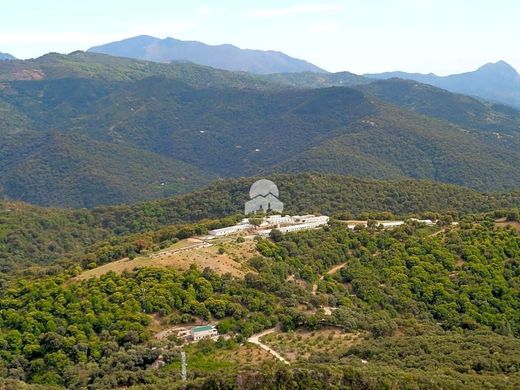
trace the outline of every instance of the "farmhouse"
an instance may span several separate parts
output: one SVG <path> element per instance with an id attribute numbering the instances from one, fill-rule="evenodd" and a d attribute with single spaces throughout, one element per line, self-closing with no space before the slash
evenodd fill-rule
<path id="1" fill-rule="evenodd" d="M 213 339 L 217 337 L 218 337 L 218 332 L 215 326 L 213 325 L 207 325 L 203 326 L 198 326 L 191 329 L 190 332 L 191 339 L 194 341 L 198 341 L 204 339 Z"/>

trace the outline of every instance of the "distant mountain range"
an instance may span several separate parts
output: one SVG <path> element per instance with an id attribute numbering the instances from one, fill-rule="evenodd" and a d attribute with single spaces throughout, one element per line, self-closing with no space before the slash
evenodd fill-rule
<path id="1" fill-rule="evenodd" d="M 15 60 L 16 58 L 10 54 L 6 53 L 4 53 L 0 52 L 0 60 Z"/>
<path id="2" fill-rule="evenodd" d="M 446 76 L 438 76 L 432 73 L 428 74 L 397 72 L 390 72 L 375 74 L 365 74 L 364 76 L 371 78 L 380 79 L 400 78 L 412 80 L 428 84 L 454 92 L 482 98 L 487 100 L 501 103 L 520 108 L 520 76 L 516 70 L 510 65 L 503 61 L 487 64 L 477 69 L 476 71 Z"/>
<path id="3" fill-rule="evenodd" d="M 90 48 L 88 52 L 100 53 L 129 58 L 167 63 L 177 61 L 183 61 L 233 71 L 242 71 L 259 74 L 294 72 L 316 72 L 321 73 L 325 71 L 306 61 L 293 58 L 281 52 L 244 49 L 228 44 L 212 46 L 198 41 L 184 41 L 172 38 L 161 39 L 150 36 L 143 35 Z"/>
<path id="4" fill-rule="evenodd" d="M 396 79 L 362 84 L 353 87 L 299 88 L 275 81 L 283 76 L 270 77 L 226 71 L 188 63 L 162 64 L 92 53 L 75 52 L 68 55 L 50 54 L 33 60 L 0 62 L 0 196 L 45 205 L 90 207 L 101 204 L 129 203 L 189 191 L 219 177 L 265 175 L 274 172 L 323 172 L 384 179 L 416 178 L 458 184 L 477 189 L 497 191 L 520 187 L 518 164 L 520 160 L 520 112 L 512 108 L 481 101 L 415 82 Z M 302 73 L 307 82 L 316 82 L 316 78 Z M 344 73 L 342 81 L 347 84 L 351 76 Z"/>
<path id="5" fill-rule="evenodd" d="M 337 86 L 350 86 L 370 83 L 374 79 L 383 79 L 398 78 L 412 80 L 431 85 L 453 92 L 476 97 L 493 102 L 505 104 L 520 109 L 520 76 L 515 69 L 503 61 L 487 64 L 472 72 L 445 76 L 438 76 L 432 73 L 428 74 L 398 72 L 358 75 L 348 72 L 329 73 L 307 61 L 293 58 L 281 52 L 243 49 L 227 44 L 214 46 L 195 41 L 184 41 L 172 38 L 161 39 L 150 36 L 143 35 L 90 48 L 89 52 L 106 54 L 116 56 L 164 63 L 177 62 L 188 62 L 220 69 L 266 75 L 266 80 L 289 86 L 303 88 L 315 88 Z"/>

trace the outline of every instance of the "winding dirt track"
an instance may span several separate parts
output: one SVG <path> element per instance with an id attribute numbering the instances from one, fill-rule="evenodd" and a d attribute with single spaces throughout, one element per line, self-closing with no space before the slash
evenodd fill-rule
<path id="1" fill-rule="evenodd" d="M 328 271 L 327 270 L 326 275 L 331 275 L 333 274 L 342 268 L 348 263 L 344 262 L 332 268 Z M 319 279 L 317 284 L 316 282 L 312 287 L 312 294 L 315 295 L 316 295 L 319 281 L 321 281 L 323 280 L 325 275 L 322 275 Z"/>
<path id="2" fill-rule="evenodd" d="M 285 364 L 291 364 L 277 352 L 268 346 L 264 344 L 260 341 L 260 338 L 268 334 L 272 333 L 276 331 L 276 328 L 272 328 L 259 333 L 255 334 L 248 338 L 247 341 L 258 346 L 268 352 L 279 360 Z"/>

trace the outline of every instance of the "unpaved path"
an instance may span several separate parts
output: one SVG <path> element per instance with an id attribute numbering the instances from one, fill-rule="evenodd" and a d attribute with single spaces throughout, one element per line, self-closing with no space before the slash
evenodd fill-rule
<path id="1" fill-rule="evenodd" d="M 444 227 L 439 230 L 431 234 L 430 237 L 434 237 L 444 233 L 447 231 L 447 227 Z"/>
<path id="2" fill-rule="evenodd" d="M 276 328 L 272 328 L 259 333 L 255 334 L 248 338 L 247 341 L 258 346 L 268 352 L 279 360 L 285 364 L 291 364 L 277 352 L 271 348 L 260 341 L 260 338 L 268 334 L 272 333 L 276 331 Z"/>
<path id="3" fill-rule="evenodd" d="M 344 262 L 332 268 L 328 271 L 327 270 L 326 275 L 331 275 L 333 274 L 342 268 L 348 263 Z M 312 287 L 312 295 L 316 295 L 318 287 L 318 283 L 323 280 L 325 275 L 322 275 L 319 279 L 317 283 L 315 283 Z"/>

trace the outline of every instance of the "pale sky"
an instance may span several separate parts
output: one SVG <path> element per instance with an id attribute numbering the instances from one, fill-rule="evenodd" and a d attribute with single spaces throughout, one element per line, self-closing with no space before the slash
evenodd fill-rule
<path id="1" fill-rule="evenodd" d="M 19 58 L 33 58 L 51 51 L 65 53 L 141 34 L 152 35 L 160 38 L 171 37 L 184 40 L 196 40 L 211 44 L 230 43 L 242 48 L 279 50 L 289 55 L 309 61 L 329 71 L 347 70 L 358 74 L 372 72 L 399 70 L 414 72 L 432 72 L 442 75 L 473 70 L 485 63 L 504 60 L 520 71 L 520 0 L 391 0 L 287 1 L 277 0 L 249 1 L 215 0 L 198 1 L 144 0 L 0 0 L 0 52 L 8 52 Z"/>

